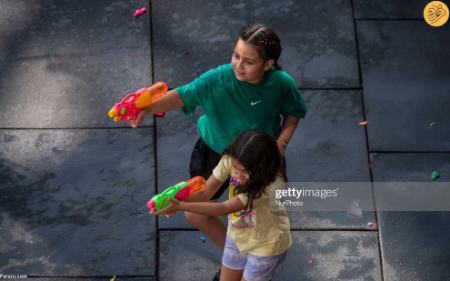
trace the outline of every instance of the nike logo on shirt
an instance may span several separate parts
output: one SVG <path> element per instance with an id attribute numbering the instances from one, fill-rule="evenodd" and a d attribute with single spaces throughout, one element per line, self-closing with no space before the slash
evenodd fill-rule
<path id="1" fill-rule="evenodd" d="M 252 100 L 251 105 L 252 106 L 253 106 L 261 102 L 263 100 L 258 100 L 260 101 L 253 102 Z"/>

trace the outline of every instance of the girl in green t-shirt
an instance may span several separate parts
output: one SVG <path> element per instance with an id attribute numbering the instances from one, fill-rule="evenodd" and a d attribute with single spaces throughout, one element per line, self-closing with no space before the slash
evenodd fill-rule
<path id="1" fill-rule="evenodd" d="M 198 176 L 209 177 L 221 158 L 224 149 L 237 136 L 246 130 L 255 129 L 263 130 L 275 139 L 279 151 L 283 154 L 297 127 L 300 118 L 304 117 L 306 113 L 306 107 L 295 82 L 289 74 L 282 70 L 278 63 L 282 48 L 279 38 L 275 32 L 266 26 L 259 24 L 255 24 L 243 28 L 239 33 L 230 64 L 218 67 L 205 73 L 190 83 L 170 91 L 164 96 L 153 103 L 151 107 L 141 112 L 137 120 L 131 123 L 133 127 L 138 127 L 146 116 L 158 112 L 164 112 L 180 108 L 187 113 L 192 113 L 194 106 L 201 106 L 204 113 L 197 122 L 200 137 L 194 147 L 190 163 L 190 177 Z M 220 218 L 213 216 L 208 216 L 186 212 L 186 219 L 192 226 L 200 230 L 220 249 L 224 249 L 226 232 L 226 226 Z M 217 192 L 205 200 L 215 200 L 228 188 L 226 181 Z M 231 113 L 224 112 L 225 108 Z"/>
<path id="2" fill-rule="evenodd" d="M 275 193 L 276 185 L 286 181 L 284 162 L 274 139 L 266 133 L 252 130 L 241 134 L 225 151 L 220 161 L 207 181 L 205 189 L 192 195 L 187 202 L 172 200 L 167 207 L 154 214 L 171 214 L 177 211 L 185 211 L 210 216 L 217 216 L 228 215 L 228 226 L 220 276 L 220 280 L 270 280 L 275 272 L 279 269 L 285 258 L 288 249 L 292 244 L 289 219 L 285 209 L 274 205 L 274 199 L 270 195 Z M 211 197 L 229 177 L 230 181 L 229 200 L 222 202 L 199 202 Z"/>

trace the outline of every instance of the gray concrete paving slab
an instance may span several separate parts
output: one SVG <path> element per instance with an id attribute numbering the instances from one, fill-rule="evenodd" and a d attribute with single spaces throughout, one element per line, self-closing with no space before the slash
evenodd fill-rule
<path id="1" fill-rule="evenodd" d="M 0 273 L 51 276 L 97 276 L 128 275 L 155 275 L 155 219 L 146 213 L 145 199 L 154 187 L 154 153 L 152 131 L 148 129 L 82 130 L 73 130 L 0 130 L 1 149 L 0 154 Z"/>
<path id="2" fill-rule="evenodd" d="M 347 1 L 333 1 L 333 3 L 313 1 L 263 1 L 259 0 L 247 1 L 188 1 L 177 0 L 173 1 L 152 1 L 152 21 L 154 33 L 154 50 L 155 78 L 176 86 L 184 84 L 210 69 L 230 61 L 237 35 L 241 27 L 249 23 L 262 22 L 273 28 L 278 34 L 282 42 L 283 50 L 280 63 L 294 78 L 301 87 L 359 87 L 359 81 L 351 3 Z M 311 20 L 311 18 L 320 18 L 320 20 Z"/>
<path id="3" fill-rule="evenodd" d="M 355 18 L 360 19 L 419 19 L 423 18 L 423 10 L 427 4 L 432 1 L 422 0 L 402 0 L 380 1 L 353 0 L 354 7 L 355 11 Z"/>
<path id="4" fill-rule="evenodd" d="M 290 280 L 294 281 L 299 280 L 315 281 L 324 280 L 365 280 L 378 281 L 382 280 L 377 236 L 376 232 L 342 231 L 291 231 L 293 244 L 289 251 L 284 265 L 282 271 L 272 280 Z"/>
<path id="5" fill-rule="evenodd" d="M 21 281 L 25 280 L 32 281 L 56 281 L 54 280 L 63 281 L 155 281 L 157 278 L 152 276 L 148 277 L 134 277 L 122 276 L 118 276 L 114 279 L 113 280 L 114 276 L 100 278 L 78 277 L 80 278 L 75 277 L 65 278 L 63 277 L 51 278 L 27 276 L 27 278 L 26 279 L 22 278 L 7 278 L 8 281 Z"/>
<path id="6" fill-rule="evenodd" d="M 308 113 L 305 119 L 301 120 L 298 128 L 286 151 L 288 180 L 291 182 L 370 182 L 369 166 L 368 162 L 364 127 L 358 124 L 363 120 L 361 91 L 303 91 L 303 95 L 308 108 Z M 299 212 L 294 211 L 290 213 L 291 223 L 292 228 L 367 228 L 367 223 L 374 220 L 373 212 L 364 211 L 356 212 Z M 368 189 L 367 197 L 372 199 L 371 194 Z"/>
<path id="7" fill-rule="evenodd" d="M 306 117 L 301 119 L 298 127 L 286 150 L 287 168 L 288 177 L 290 181 L 333 181 L 337 182 L 354 181 L 370 181 L 364 126 L 358 124 L 365 119 L 362 112 L 362 97 L 360 91 L 338 91 L 328 90 L 326 91 L 302 91 L 308 110 Z"/>
<path id="8" fill-rule="evenodd" d="M 70 1 L 66 0 L 56 1 L 9 1 L 0 2 L 0 47 L 2 51 L 0 55 L 0 128 L 28 128 L 109 127 L 124 126 L 110 121 L 106 114 L 109 109 L 125 95 L 151 84 L 151 65 L 149 15 L 144 15 L 137 19 L 132 17 L 134 10 L 148 3 L 142 0 L 132 2 L 122 0 L 104 1 Z M 152 117 L 145 124 L 152 125 Z"/>
<path id="9" fill-rule="evenodd" d="M 421 212 L 417 211 L 401 212 L 384 212 L 378 212 L 378 216 L 384 280 L 388 281 L 401 280 L 417 281 L 422 280 L 450 280 L 450 270 L 448 266 L 450 262 L 450 256 L 445 246 L 450 239 L 450 212 Z M 426 182 L 431 181 L 430 176 L 433 170 L 439 171 L 441 175 L 440 181 L 446 182 L 450 181 L 450 159 L 448 154 L 427 154 L 377 154 L 372 157 L 374 181 L 411 181 Z"/>
<path id="10" fill-rule="evenodd" d="M 159 271 L 159 276 L 161 281 L 177 280 L 178 281 L 205 280 L 211 280 L 215 274 L 220 268 L 221 264 L 221 253 L 218 248 L 208 241 L 204 242 L 200 241 L 200 232 L 194 231 L 160 231 L 160 243 L 159 248 L 160 252 Z"/>
<path id="11" fill-rule="evenodd" d="M 372 230 L 377 229 L 375 215 L 373 211 L 365 211 L 357 208 L 346 211 L 289 211 L 289 215 L 291 226 L 291 228 L 298 230 L 321 229 L 325 230 L 330 229 L 346 229 L 363 230 L 370 229 Z"/>
<path id="12" fill-rule="evenodd" d="M 375 232 L 319 231 L 292 231 L 293 242 L 282 270 L 273 280 L 381 280 L 377 238 Z M 160 235 L 160 280 L 210 280 L 219 267 L 221 254 L 212 244 L 202 243 L 198 238 L 199 232 L 162 231 Z"/>
<path id="13" fill-rule="evenodd" d="M 445 182 L 450 181 L 450 155 L 446 153 L 371 153 L 370 156 L 372 164 L 374 181 L 387 182 L 391 181 L 428 182 L 432 181 L 431 176 L 433 171 L 438 171 L 440 175 L 439 181 Z"/>
<path id="14" fill-rule="evenodd" d="M 439 28 L 432 28 L 424 22 L 386 21 L 358 22 L 359 45 L 364 89 L 365 108 L 368 120 L 368 139 L 371 151 L 448 151 L 450 147 L 450 131 L 448 127 L 450 117 L 448 109 L 450 104 L 450 79 L 450 67 L 447 62 L 450 58 L 450 53 L 444 46 L 450 42 L 450 25 Z"/>

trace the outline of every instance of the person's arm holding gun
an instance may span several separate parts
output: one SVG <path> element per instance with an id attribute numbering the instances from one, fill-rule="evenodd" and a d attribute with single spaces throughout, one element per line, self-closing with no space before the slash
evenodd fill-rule
<path id="1" fill-rule="evenodd" d="M 146 116 L 159 112 L 167 112 L 176 109 L 181 108 L 184 106 L 183 102 L 180 97 L 179 93 L 175 90 L 170 90 L 165 95 L 158 99 L 148 108 L 144 109 L 139 113 L 137 118 L 131 122 L 131 127 L 135 128 L 139 127 L 142 123 Z"/>

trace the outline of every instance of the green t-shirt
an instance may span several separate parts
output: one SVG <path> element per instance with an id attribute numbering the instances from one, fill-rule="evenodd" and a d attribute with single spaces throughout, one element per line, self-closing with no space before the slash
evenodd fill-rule
<path id="1" fill-rule="evenodd" d="M 305 116 L 307 109 L 294 80 L 287 72 L 273 68 L 266 72 L 262 81 L 258 84 L 253 84 L 237 80 L 230 64 L 222 65 L 203 74 L 188 84 L 176 88 L 184 104 L 183 111 L 187 114 L 192 114 L 197 106 L 202 106 L 204 114 L 197 121 L 199 135 L 208 146 L 218 153 L 222 153 L 227 146 L 232 142 L 237 135 L 249 129 L 260 129 L 277 138 L 281 130 L 282 117 L 291 116 L 301 118 Z"/>

